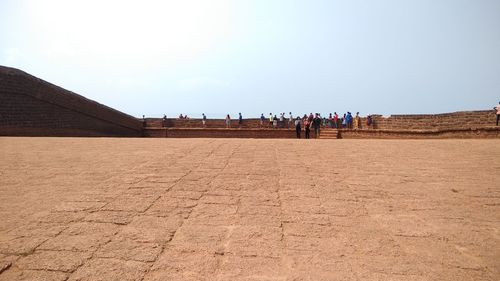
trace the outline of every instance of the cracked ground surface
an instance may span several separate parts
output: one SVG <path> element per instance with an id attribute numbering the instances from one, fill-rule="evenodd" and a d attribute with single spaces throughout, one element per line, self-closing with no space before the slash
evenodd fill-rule
<path id="1" fill-rule="evenodd" d="M 500 280 L 500 142 L 496 140 L 287 140 L 58 138 L 0 138 L 0 280 L 121 280 L 288 280 Z"/>

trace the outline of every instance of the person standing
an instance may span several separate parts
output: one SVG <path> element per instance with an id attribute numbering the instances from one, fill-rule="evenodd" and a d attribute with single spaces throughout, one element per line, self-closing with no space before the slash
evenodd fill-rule
<path id="1" fill-rule="evenodd" d="M 315 117 L 312 122 L 312 125 L 314 129 L 315 137 L 317 140 L 320 136 L 320 129 L 322 120 L 318 113 L 316 113 Z"/>
<path id="2" fill-rule="evenodd" d="M 225 119 L 226 127 L 226 128 L 230 128 L 231 119 L 229 114 L 228 113 Z"/>
<path id="3" fill-rule="evenodd" d="M 297 138 L 300 139 L 301 137 L 301 122 L 300 117 L 297 117 L 295 121 L 295 126 Z"/>
<path id="4" fill-rule="evenodd" d="M 242 126 L 242 121 L 243 123 L 242 115 L 243 114 L 239 113 L 238 124 L 240 129 Z"/>
<path id="5" fill-rule="evenodd" d="M 334 120 L 333 124 L 334 122 L 334 126 L 336 129 L 340 126 L 338 126 L 338 122 L 339 118 L 337 113 L 335 112 L 334 111 L 334 115 L 333 122 Z"/>
<path id="6" fill-rule="evenodd" d="M 206 127 L 206 121 L 207 119 L 205 114 L 203 112 L 202 114 L 202 121 L 203 127 Z"/>
<path id="7" fill-rule="evenodd" d="M 353 118 L 351 112 L 347 112 L 346 120 L 346 124 L 348 129 L 352 129 L 353 122 Z"/>
<path id="8" fill-rule="evenodd" d="M 269 127 L 272 127 L 273 125 L 273 121 L 274 119 L 272 113 L 269 113 Z"/>
<path id="9" fill-rule="evenodd" d="M 494 108 L 496 111 L 496 126 L 500 125 L 499 124 L 500 116 L 500 101 L 499 104 L 495 107 Z"/>
<path id="10" fill-rule="evenodd" d="M 313 123 L 312 122 L 314 118 L 313 114 L 311 112 L 310 115 L 309 114 L 308 119 L 309 123 Z"/>
<path id="11" fill-rule="evenodd" d="M 273 128 L 277 129 L 278 127 L 278 119 L 276 115 L 275 115 L 272 120 Z"/>
<path id="12" fill-rule="evenodd" d="M 264 113 L 261 113 L 260 122 L 260 126 L 263 127 L 264 126 L 265 118 L 263 114 Z"/>
<path id="13" fill-rule="evenodd" d="M 360 119 L 359 112 L 357 112 L 354 118 L 354 129 L 359 129 L 360 121 Z"/>
<path id="14" fill-rule="evenodd" d="M 305 137 L 306 139 L 310 139 L 310 123 L 308 119 L 307 118 L 304 122 L 305 133 Z"/>
<path id="15" fill-rule="evenodd" d="M 372 117 L 371 115 L 368 115 L 366 120 L 366 124 L 369 129 L 370 127 L 371 126 L 373 122 Z"/>

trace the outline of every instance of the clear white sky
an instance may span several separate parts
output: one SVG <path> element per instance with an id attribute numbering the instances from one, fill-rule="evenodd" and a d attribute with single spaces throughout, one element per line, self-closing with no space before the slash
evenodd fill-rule
<path id="1" fill-rule="evenodd" d="M 195 117 L 203 112 L 212 117 L 230 113 L 234 116 L 241 111 L 245 117 L 256 117 L 263 113 L 291 112 L 295 113 L 359 111 L 363 114 L 431 113 L 492 108 L 500 99 L 500 0 L 282 0 L 180 0 L 176 1 L 78 0 L 0 0 L 0 64 L 18 68 L 50 82 L 135 116 L 162 116 L 165 112 L 170 116 L 187 113 Z"/>

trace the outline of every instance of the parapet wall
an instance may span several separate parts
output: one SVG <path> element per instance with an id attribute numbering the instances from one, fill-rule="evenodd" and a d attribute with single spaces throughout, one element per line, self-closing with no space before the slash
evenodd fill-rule
<path id="1" fill-rule="evenodd" d="M 0 135 L 21 136 L 113 136 L 136 137 L 142 136 L 142 124 L 138 119 L 76 94 L 16 69 L 0 66 Z"/>
<path id="2" fill-rule="evenodd" d="M 272 129 L 235 129 L 213 128 L 208 129 L 194 128 L 149 128 L 144 131 L 145 137 L 168 138 L 256 138 L 278 139 L 289 138 L 296 138 L 295 131 L 291 129 L 276 130 Z"/>
<path id="3" fill-rule="evenodd" d="M 479 111 L 467 111 L 450 113 L 438 114 L 406 115 L 393 115 L 389 117 L 384 117 L 380 115 L 373 115 L 374 125 L 369 127 L 366 124 L 366 117 L 361 118 L 359 129 L 368 129 L 395 130 L 438 130 L 461 129 L 473 129 L 494 126 L 496 118 L 493 110 L 483 110 Z M 175 119 L 169 118 L 165 121 L 159 118 L 146 118 L 146 127 L 161 127 L 165 126 L 171 128 L 203 128 L 201 119 Z M 206 123 L 206 128 L 225 128 L 225 120 L 221 119 L 208 119 Z M 241 128 L 261 128 L 260 119 L 244 119 Z M 235 128 L 239 128 L 238 120 L 231 120 L 231 127 Z M 269 122 L 267 119 L 264 123 L 265 128 L 269 127 Z M 289 124 L 286 120 L 283 127 L 287 128 Z"/>
<path id="4" fill-rule="evenodd" d="M 392 115 L 386 118 L 379 115 L 374 115 L 373 117 L 375 125 L 374 129 L 399 130 L 429 130 L 466 129 L 473 129 L 488 126 L 494 126 L 496 118 L 493 110 L 483 110 L 481 111 L 467 111 L 439 114 L 406 115 Z M 362 126 L 365 127 L 366 119 L 362 117 Z"/>

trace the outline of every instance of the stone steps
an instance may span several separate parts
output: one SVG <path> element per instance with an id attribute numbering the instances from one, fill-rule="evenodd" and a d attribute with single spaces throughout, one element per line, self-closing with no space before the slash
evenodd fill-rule
<path id="1" fill-rule="evenodd" d="M 339 130 L 335 129 L 322 129 L 320 135 L 320 139 L 338 139 L 339 137 Z"/>

